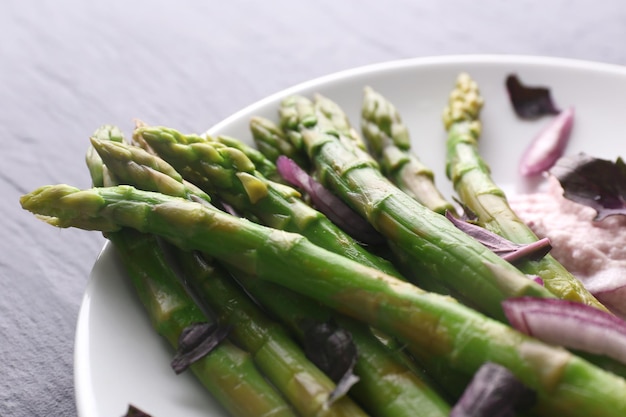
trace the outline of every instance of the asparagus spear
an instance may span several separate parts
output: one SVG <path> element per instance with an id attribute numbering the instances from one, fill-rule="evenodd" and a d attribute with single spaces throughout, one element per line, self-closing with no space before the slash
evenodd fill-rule
<path id="1" fill-rule="evenodd" d="M 304 168 L 309 166 L 308 158 L 302 149 L 297 149 L 291 142 L 287 136 L 279 126 L 269 119 L 255 115 L 250 121 L 250 129 L 255 143 L 260 152 L 264 154 L 269 160 L 275 163 L 279 156 L 284 155 L 295 161 L 300 166 Z"/>
<path id="2" fill-rule="evenodd" d="M 455 212 L 453 205 L 445 199 L 435 185 L 433 171 L 422 162 L 415 154 L 410 151 L 411 143 L 408 129 L 402 121 L 400 114 L 394 105 L 382 95 L 370 87 L 365 87 L 361 116 L 361 128 L 370 150 L 381 167 L 382 172 L 399 188 L 426 207 L 438 213 L 443 214 L 447 211 Z"/>
<path id="3" fill-rule="evenodd" d="M 324 392 L 332 389 L 332 382 L 305 358 L 301 350 L 278 328 L 270 324 L 233 286 L 228 284 L 226 276 L 219 270 L 202 264 L 203 268 L 196 270 L 188 266 L 196 261 L 192 254 L 179 254 L 178 258 L 185 269 L 187 282 L 195 283 L 197 288 L 202 286 L 199 281 L 210 279 L 210 288 L 205 282 L 203 288 L 212 299 L 211 306 L 222 312 L 222 320 L 233 326 L 232 336 L 238 344 L 251 352 L 254 360 L 268 378 L 303 415 L 316 415 L 317 408 L 323 408 Z M 143 187 L 170 195 L 186 198 L 193 195 L 209 202 L 208 196 L 200 190 L 184 185 L 181 177 L 169 164 L 141 148 L 113 142 L 91 139 L 92 145 L 107 167 L 111 167 L 116 177 L 126 184 L 139 185 Z M 150 261 L 150 255 L 160 252 L 158 242 L 147 235 L 142 239 L 153 244 L 153 248 L 146 246 L 144 253 L 130 252 L 128 243 L 122 249 L 127 257 L 131 255 L 142 256 L 141 260 Z M 171 281 L 177 279 L 168 268 L 164 260 L 158 258 L 159 264 L 152 259 L 151 266 L 160 268 L 160 278 L 167 278 Z M 346 403 L 328 411 L 324 415 L 343 415 L 345 409 L 359 416 L 359 410 L 354 410 L 350 402 Z M 141 262 L 132 264 L 132 258 L 128 258 L 129 266 L 139 277 L 153 270 Z M 124 229 L 107 235 L 112 241 L 116 242 L 132 229 Z M 257 409 L 258 415 L 263 415 L 264 409 Z M 91 159 L 91 164 L 98 164 L 97 159 Z M 234 307 L 241 310 L 229 310 Z"/>
<path id="4" fill-rule="evenodd" d="M 367 151 L 366 145 L 351 124 L 346 114 L 337 103 L 320 94 L 316 94 L 313 102 L 304 96 L 296 95 L 285 98 L 279 107 L 280 125 L 288 134 L 290 138 L 298 138 L 293 142 L 305 151 L 309 158 L 311 156 L 304 142 L 302 129 L 314 128 L 318 131 L 332 135 L 364 159 L 370 158 L 372 163 L 376 164 Z"/>
<path id="5" fill-rule="evenodd" d="M 320 94 L 315 94 L 313 103 L 318 115 L 318 119 L 317 128 L 321 127 L 328 133 L 334 132 L 338 136 L 346 138 L 351 141 L 356 148 L 366 151 L 367 147 L 364 141 L 353 127 L 348 117 L 340 106 L 335 102 L 329 98 Z"/>
<path id="6" fill-rule="evenodd" d="M 335 387 L 332 380 L 307 359 L 303 351 L 290 337 L 281 325 L 268 319 L 265 315 L 219 266 L 210 263 L 198 253 L 176 250 L 174 253 L 189 284 L 216 311 L 219 321 L 232 326 L 231 333 L 236 343 L 251 353 L 259 367 L 290 402 L 301 416 L 338 416 L 366 416 L 367 414 L 347 396 L 343 396 L 330 403 L 329 398 Z"/>
<path id="7" fill-rule="evenodd" d="M 317 131 L 314 127 L 301 124 L 303 140 L 316 165 L 319 179 L 369 221 L 391 244 L 400 248 L 411 261 L 414 268 L 426 277 L 439 280 L 465 300 L 488 314 L 501 320 L 505 320 L 500 302 L 508 297 L 525 295 L 545 297 L 554 297 L 550 292 L 530 280 L 522 273 L 472 238 L 460 231 L 446 218 L 428 209 L 411 198 L 386 179 L 371 159 L 360 157 L 360 151 L 348 146 L 334 136 Z"/>
<path id="8" fill-rule="evenodd" d="M 358 338 L 357 343 L 360 356 L 357 368 L 364 381 L 358 385 L 356 392 L 360 393 L 356 398 L 375 411 L 374 415 L 400 416 L 409 413 L 413 414 L 418 404 L 424 410 L 430 410 L 427 415 L 446 415 L 449 410 L 448 406 L 426 387 L 424 383 L 390 356 L 394 354 L 382 345 L 370 332 L 355 324 L 351 324 L 350 328 Z M 127 184 L 176 196 L 187 198 L 187 193 L 177 191 L 179 187 L 168 185 L 172 182 L 179 184 L 174 179 L 150 168 L 143 167 L 134 161 L 145 161 L 151 166 L 163 165 L 150 160 L 159 158 L 139 148 L 115 143 L 102 142 L 92 139 L 93 145 L 106 164 L 116 167 L 113 172 Z M 281 321 L 289 323 L 292 330 L 298 330 L 297 323 L 300 319 L 318 317 L 330 317 L 328 310 L 320 310 L 319 304 L 313 304 L 307 299 L 292 292 L 285 295 L 284 288 L 262 282 L 257 282 L 254 286 L 246 286 L 248 290 L 254 288 L 252 294 L 263 301 L 265 306 L 274 312 L 280 312 Z M 212 293 L 211 298 L 216 303 L 224 302 L 225 298 Z M 198 272 L 188 271 L 188 275 L 194 275 Z M 211 278 L 223 280 L 222 276 Z M 169 190 L 174 190 L 174 194 L 168 194 Z M 160 185 L 157 190 L 152 184 Z M 180 255 L 186 257 L 191 255 Z"/>
<path id="9" fill-rule="evenodd" d="M 99 140 L 91 138 L 91 147 L 101 159 L 105 167 L 117 178 L 120 183 L 136 186 L 144 190 L 160 192 L 164 194 L 188 199 L 192 195 L 208 202 L 212 201 L 210 196 L 192 183 L 185 181 L 173 167 L 159 157 L 148 152 L 141 148 L 121 143 Z"/>
<path id="10" fill-rule="evenodd" d="M 92 179 L 93 186 L 114 185 L 118 182 L 110 176 L 112 175 L 104 166 L 100 157 L 92 146 L 89 146 L 85 157 L 86 163 Z M 123 143 L 125 139 L 122 131 L 117 126 L 111 125 L 103 125 L 96 130 L 92 135 L 92 138 L 101 141 L 109 141 Z"/>
<path id="11" fill-rule="evenodd" d="M 412 285 L 318 247 L 299 235 L 268 228 L 221 212 L 205 205 L 156 193 L 142 191 L 126 186 L 81 190 L 65 185 L 43 186 L 20 198 L 22 206 L 53 226 L 115 231 L 123 227 L 132 227 L 144 232 L 158 234 L 180 247 L 199 250 L 244 271 L 315 299 L 342 313 L 363 321 L 407 342 L 410 349 L 448 360 L 451 367 L 471 375 L 485 362 L 490 361 L 503 365 L 525 384 L 537 392 L 539 402 L 534 410 L 541 415 L 618 417 L 626 414 L 626 380 L 604 371 L 561 348 L 547 345 L 446 297 L 423 291 Z"/>
<path id="12" fill-rule="evenodd" d="M 386 351 L 372 335 L 357 326 L 354 330 L 359 332 L 359 352 L 364 350 L 369 353 L 359 362 L 360 373 L 365 379 L 356 390 L 362 394 L 357 397 L 362 402 L 367 402 L 376 410 L 395 410 L 397 416 L 405 410 L 415 409 L 409 404 L 419 402 L 428 412 L 424 415 L 435 415 L 442 412 L 444 403 L 433 395 L 427 388 L 423 388 L 424 383 L 419 383 L 415 376 L 407 375 L 408 370 L 391 357 L 392 351 Z M 177 192 L 179 187 L 168 185 L 175 180 L 149 168 L 138 169 L 139 165 L 133 162 L 133 155 L 140 154 L 138 159 L 159 157 L 147 153 L 141 148 L 131 147 L 92 140 L 93 145 L 106 162 L 112 159 L 116 160 L 114 172 L 128 184 L 170 195 L 187 198 L 187 193 Z M 278 308 L 282 321 L 290 323 L 292 330 L 296 328 L 296 314 L 299 318 L 320 316 L 319 306 L 312 307 L 309 300 L 291 292 L 285 294 L 284 289 L 266 283 L 256 282 L 252 294 L 265 300 L 266 307 L 276 313 Z M 382 393 L 396 393 L 396 395 L 389 395 L 387 399 L 376 398 Z M 279 301 L 272 302 L 267 297 L 275 299 L 278 294 L 284 294 Z M 147 179 L 148 172 L 155 179 Z M 152 184 L 159 184 L 160 188 L 156 189 Z M 176 194 L 169 194 L 169 190 L 175 190 Z M 149 162 L 150 167 L 158 164 Z M 270 285 L 270 288 L 258 289 Z M 388 402 L 393 399 L 393 403 Z"/>
<path id="13" fill-rule="evenodd" d="M 286 101 L 282 106 L 289 107 L 296 103 L 309 103 L 316 110 L 316 123 L 310 125 L 317 130 L 333 135 L 356 153 L 358 157 L 364 160 L 371 160 L 372 165 L 378 164 L 367 151 L 366 145 L 351 124 L 347 115 L 339 105 L 327 97 L 316 93 L 313 103 L 304 97 L 298 97 L 292 101 Z M 386 259 L 390 259 L 395 266 L 400 269 L 402 275 L 419 285 L 426 290 L 448 295 L 459 295 L 443 283 L 434 279 L 425 279 L 423 271 L 416 271 L 414 267 L 402 249 L 397 246 L 394 241 L 388 241 L 386 246 L 379 249 Z M 299 133 L 300 126 L 296 124 L 289 128 Z M 292 113 L 297 116 L 299 107 L 294 106 Z"/>
<path id="14" fill-rule="evenodd" d="M 155 328 L 174 348 L 178 348 L 181 335 L 185 329 L 194 324 L 204 322 L 208 319 L 181 285 L 168 263 L 157 239 L 154 235 L 144 234 L 129 228 L 124 228 L 116 232 L 105 233 L 106 238 L 113 243 L 136 291 L 142 304 L 146 309 Z M 243 417 L 255 417 L 261 415 L 288 417 L 295 417 L 295 413 L 283 398 L 256 368 L 250 355 L 227 341 L 223 341 L 207 355 L 191 364 L 191 369 L 195 376 L 231 415 Z M 104 154 L 106 159 L 111 159 L 111 154 L 103 151 L 109 144 L 112 151 L 119 151 L 124 139 L 120 130 L 113 126 L 102 126 L 92 137 L 92 145 L 88 149 L 86 160 L 94 185 L 101 186 L 106 182 L 115 181 L 99 154 Z M 164 168 L 171 173 L 165 166 L 151 162 L 152 166 Z M 127 164 L 134 173 L 138 165 Z M 176 180 L 168 176 L 169 182 L 179 184 Z M 123 179 L 127 179 L 123 171 L 118 170 Z M 164 188 L 169 190 L 178 189 L 170 186 Z"/>
<path id="15" fill-rule="evenodd" d="M 155 236 L 138 232 L 130 228 L 106 235 L 114 245 L 140 299 L 158 333 L 169 341 L 173 347 L 178 348 L 180 336 L 184 329 L 194 324 L 206 322 L 207 318 L 193 301 L 185 292 L 167 263 Z M 208 354 L 192 364 L 190 369 L 199 380 L 207 389 L 232 416 L 250 417 L 267 416 L 293 417 L 297 416 L 284 399 L 256 368 L 250 355 L 228 341 L 224 340 Z"/>
<path id="16" fill-rule="evenodd" d="M 210 143 L 197 143 L 185 144 L 185 136 L 175 131 L 158 127 L 144 127 L 136 130 L 134 135 L 138 136 L 161 156 L 181 172 L 185 173 L 191 182 L 203 181 L 205 190 L 219 197 L 244 216 L 257 218 L 265 225 L 279 229 L 303 234 L 313 242 L 332 251 L 349 256 L 364 264 L 375 267 L 395 276 L 400 276 L 391 263 L 369 252 L 329 220 L 326 216 L 312 208 L 299 198 L 299 193 L 290 187 L 270 181 L 258 174 L 255 164 L 235 148 L 220 146 Z"/>
<path id="17" fill-rule="evenodd" d="M 300 152 L 306 153 L 299 127 L 304 126 L 311 127 L 317 125 L 318 121 L 317 113 L 312 101 L 302 96 L 294 95 L 283 99 L 283 105 L 279 108 L 280 120 L 279 126 L 283 130 L 294 147 Z"/>
<path id="18" fill-rule="evenodd" d="M 455 87 L 450 96 L 449 104 L 444 111 L 444 124 L 448 133 L 447 144 L 447 175 L 451 180 L 462 202 L 476 214 L 481 225 L 491 231 L 517 243 L 531 243 L 537 241 L 537 237 L 532 231 L 511 209 L 504 193 L 492 180 L 488 165 L 480 155 L 478 145 L 481 128 L 479 116 L 483 101 L 476 83 L 468 74 L 464 73 L 458 76 Z M 539 260 L 526 262 L 519 268 L 528 274 L 541 276 L 546 288 L 559 297 L 587 304 L 603 310 L 607 310 L 596 298 L 585 289 L 583 285 L 556 260 L 549 255 Z"/>
<path id="19" fill-rule="evenodd" d="M 374 416 L 413 416 L 419 409 L 420 415 L 431 416 L 448 416 L 451 407 L 425 381 L 430 382 L 425 375 L 415 373 L 407 365 L 411 359 L 400 357 L 402 351 L 395 351 L 381 342 L 369 327 L 358 321 L 335 313 L 309 298 L 267 281 L 260 280 L 233 270 L 235 277 L 254 298 L 289 327 L 302 344 L 306 341 L 305 323 L 310 322 L 319 323 L 334 322 L 351 333 L 358 352 L 358 357 L 354 370 L 361 380 L 351 388 L 350 394 Z"/>
<path id="20" fill-rule="evenodd" d="M 204 136 L 207 140 L 222 144 L 232 148 L 235 148 L 242 152 L 245 156 L 253 162 L 257 171 L 270 180 L 277 182 L 282 182 L 282 177 L 278 174 L 275 162 L 266 157 L 263 153 L 233 137 L 224 135 L 220 135 L 213 138 L 207 135 Z"/>

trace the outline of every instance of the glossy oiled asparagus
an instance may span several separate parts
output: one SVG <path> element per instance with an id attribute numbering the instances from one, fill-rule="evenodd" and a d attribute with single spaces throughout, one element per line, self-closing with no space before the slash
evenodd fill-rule
<path id="1" fill-rule="evenodd" d="M 509 206 L 505 193 L 492 180 L 489 166 L 479 153 L 478 145 L 481 129 L 479 116 L 483 101 L 476 82 L 464 73 L 459 76 L 450 97 L 448 106 L 444 110 L 444 123 L 448 133 L 447 142 L 447 172 L 461 201 L 477 216 L 480 225 L 516 243 L 531 243 L 537 241 L 537 237 Z M 527 261 L 519 267 L 526 273 L 540 276 L 543 280 L 545 287 L 560 298 L 581 302 L 603 310 L 607 310 L 577 279 L 550 255 L 536 261 Z"/>
<path id="2" fill-rule="evenodd" d="M 237 344 L 243 347 L 253 355 L 255 361 L 263 372 L 289 401 L 302 417 L 363 417 L 368 415 L 346 395 L 330 403 L 329 398 L 335 387 L 333 381 L 308 359 L 302 350 L 290 337 L 281 324 L 270 320 L 232 280 L 224 270 L 217 265 L 213 265 L 199 253 L 173 250 L 189 285 L 216 311 L 220 322 L 232 326 L 232 335 Z"/>
<path id="3" fill-rule="evenodd" d="M 426 416 L 445 416 L 449 410 L 448 405 L 437 396 L 428 386 L 396 359 L 393 351 L 383 346 L 366 326 L 354 324 L 350 327 L 356 339 L 359 356 L 356 369 L 363 381 L 351 390 L 359 401 L 367 405 L 367 411 L 381 417 L 387 416 L 394 417 L 413 415 L 414 411 L 419 407 Z M 96 150 L 113 169 L 115 175 L 127 184 L 148 190 L 158 190 L 166 194 L 187 198 L 190 192 L 186 189 L 181 190 L 176 179 L 164 174 L 170 170 L 158 171 L 149 167 L 161 167 L 165 162 L 153 161 L 157 156 L 148 153 L 141 148 L 91 139 Z M 188 270 L 188 282 L 196 282 L 197 286 L 207 291 L 205 298 L 209 298 L 228 319 L 243 323 L 234 334 L 246 335 L 245 329 L 250 330 L 250 324 L 259 329 L 262 323 L 268 323 L 265 319 L 252 320 L 242 312 L 254 310 L 228 283 L 220 270 L 204 264 L 189 254 L 180 254 Z M 281 321 L 290 324 L 293 331 L 298 328 L 296 322 L 306 317 L 310 319 L 323 315 L 328 318 L 330 313 L 308 299 L 292 292 L 285 296 L 286 289 L 257 279 L 256 285 L 247 287 L 258 299 L 263 298 L 265 307 L 275 312 L 280 312 Z M 215 290 L 216 286 L 207 283 L 214 283 L 234 294 L 229 297 Z M 236 307 L 233 303 L 234 298 L 241 300 Z M 200 275 L 206 278 L 205 284 L 199 280 Z M 243 310 L 240 312 L 232 312 L 235 307 Z M 141 165 L 141 161 L 147 162 L 147 166 Z M 228 301 L 228 310 L 223 304 Z M 261 337 L 253 333 L 250 337 Z M 280 333 L 271 337 L 279 337 Z"/>
<path id="4" fill-rule="evenodd" d="M 314 124 L 301 124 L 303 142 L 314 162 L 319 179 L 372 224 L 390 243 L 400 248 L 411 261 L 412 267 L 422 272 L 425 277 L 438 280 L 476 307 L 494 317 L 505 320 L 500 302 L 508 297 L 526 295 L 545 297 L 554 297 L 549 291 L 531 281 L 521 272 L 471 237 L 460 231 L 447 219 L 420 204 L 394 185 L 384 176 L 370 157 L 363 157 L 361 151 L 332 135 L 316 129 Z"/>
<path id="5" fill-rule="evenodd" d="M 114 245 L 139 297 L 158 333 L 169 341 L 174 348 L 178 347 L 180 336 L 184 329 L 194 324 L 206 322 L 207 318 L 185 291 L 170 268 L 154 236 L 138 232 L 132 229 L 124 229 L 107 235 Z M 269 416 L 278 417 L 293 417 L 297 415 L 285 400 L 258 370 L 249 354 L 225 339 L 207 355 L 192 364 L 190 369 L 199 380 L 207 389 L 232 416 L 247 417 Z"/>
<path id="6" fill-rule="evenodd" d="M 141 233 L 129 228 L 104 234 L 113 244 L 153 325 L 159 334 L 168 340 L 174 348 L 178 348 L 181 334 L 190 326 L 213 320 L 206 316 L 181 285 L 169 264 L 155 235 Z M 245 417 L 255 417 L 262 415 L 281 417 L 296 417 L 295 413 L 284 399 L 258 370 L 249 354 L 227 341 L 223 341 L 207 355 L 191 364 L 190 369 L 205 387 L 232 416 Z M 126 172 L 131 172 L 145 182 L 147 172 L 159 172 L 151 168 L 137 169 L 140 165 L 111 161 L 113 155 L 125 149 L 124 140 L 120 130 L 113 126 L 106 125 L 98 129 L 92 137 L 92 145 L 87 149 L 86 160 L 94 185 L 102 186 L 105 182 L 112 183 L 119 178 L 128 179 Z M 119 176 L 112 174 L 101 158 L 100 153 L 115 165 L 121 164 L 125 169 L 116 169 Z M 155 161 L 148 164 L 172 174 L 168 167 Z M 160 189 L 181 191 L 179 187 L 170 185 L 155 187 Z M 180 184 L 177 180 L 167 175 L 167 184 Z M 151 185 L 164 181 L 146 181 Z M 103 151 L 110 144 L 109 152 Z"/>
<path id="7" fill-rule="evenodd" d="M 371 152 L 377 160 L 383 173 L 397 186 L 403 191 L 428 208 L 443 215 L 446 211 L 455 212 L 453 205 L 445 199 L 435 185 L 433 171 L 422 162 L 411 150 L 411 141 L 408 129 L 401 119 L 399 112 L 391 102 L 379 93 L 370 87 L 365 87 L 361 116 L 361 129 Z"/>
<path id="8" fill-rule="evenodd" d="M 301 342 L 305 343 L 307 325 L 332 322 L 350 332 L 358 354 L 354 372 L 361 380 L 350 389 L 350 395 L 356 399 L 374 416 L 414 416 L 417 409 L 424 416 L 432 417 L 439 416 L 443 417 L 448 415 L 450 407 L 434 389 L 428 385 L 426 376 L 413 371 L 409 358 L 404 357 L 398 345 L 394 343 L 390 346 L 385 345 L 364 323 L 336 313 L 311 299 L 303 296 L 278 285 L 234 271 L 234 275 L 249 293 L 267 309 L 288 326 Z"/>
<path id="9" fill-rule="evenodd" d="M 264 224 L 279 229 L 300 233 L 315 243 L 332 251 L 344 254 L 364 264 L 375 267 L 395 276 L 401 276 L 390 262 L 370 253 L 355 240 L 329 220 L 325 215 L 309 206 L 300 198 L 300 194 L 292 188 L 269 180 L 259 174 L 254 163 L 237 149 L 208 142 L 202 143 L 189 143 L 180 132 L 159 127 L 143 127 L 136 130 L 134 134 L 150 145 L 161 157 L 173 165 L 179 172 L 183 172 L 191 182 L 202 182 L 205 190 L 227 203 L 243 216 L 256 218 Z"/>
<path id="10" fill-rule="evenodd" d="M 315 299 L 342 313 L 358 319 L 405 341 L 412 350 L 448 360 L 451 367 L 471 375 L 486 361 L 502 364 L 524 383 L 537 392 L 538 404 L 534 411 L 542 415 L 620 417 L 626 413 L 626 381 L 587 362 L 561 348 L 542 343 L 446 297 L 425 292 L 412 285 L 318 247 L 300 235 L 271 229 L 221 212 L 206 205 L 124 186 L 80 190 L 66 185 L 40 187 L 21 198 L 22 207 L 34 213 L 51 225 L 113 231 L 126 227 L 160 235 L 182 248 L 199 250 L 261 279 L 268 280 Z"/>

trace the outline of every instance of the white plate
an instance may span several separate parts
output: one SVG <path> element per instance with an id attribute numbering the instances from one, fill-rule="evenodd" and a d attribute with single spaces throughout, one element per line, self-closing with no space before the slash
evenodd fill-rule
<path id="1" fill-rule="evenodd" d="M 239 112 L 215 126 L 208 132 L 227 134 L 249 142 L 248 122 L 252 114 L 275 118 L 278 100 L 289 94 L 298 93 L 308 95 L 319 92 L 338 102 L 348 113 L 357 128 L 363 86 L 370 85 L 396 104 L 411 132 L 415 150 L 422 160 L 435 170 L 438 186 L 448 194 L 451 190 L 444 173 L 444 133 L 441 121 L 441 113 L 458 72 L 466 71 L 478 82 L 486 102 L 482 115 L 484 129 L 481 142 L 484 158 L 490 163 L 495 180 L 508 192 L 518 192 L 524 188 L 516 173 L 519 156 L 526 145 L 548 120 L 524 122 L 517 119 L 509 102 L 504 83 L 507 74 L 516 73 L 525 84 L 549 86 L 558 107 L 576 106 L 576 120 L 568 152 L 584 151 L 598 157 L 613 159 L 618 155 L 626 127 L 626 68 L 608 65 L 560 59 L 518 56 L 460 56 L 417 59 L 386 63 L 354 69 L 307 82 L 267 98 Z M 107 417 L 123 415 L 129 403 L 155 416 L 195 417 L 200 416 L 225 416 L 224 412 L 191 375 L 175 376 L 168 366 L 172 353 L 169 346 L 156 335 L 124 277 L 124 273 L 111 247 L 106 245 L 94 266 L 78 320 L 75 350 L 75 379 L 78 414 L 82 417 Z"/>

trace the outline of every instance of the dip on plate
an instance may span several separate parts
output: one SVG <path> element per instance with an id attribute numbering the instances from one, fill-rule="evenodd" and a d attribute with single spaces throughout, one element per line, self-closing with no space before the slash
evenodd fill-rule
<path id="1" fill-rule="evenodd" d="M 596 214 L 594 209 L 569 200 L 563 197 L 563 189 L 556 178 L 550 177 L 545 191 L 528 194 L 512 195 L 509 199 L 510 206 L 527 225 L 541 238 L 548 237 L 553 245 L 551 255 L 561 263 L 575 276 L 582 281 L 586 288 L 608 308 L 622 317 L 626 317 L 626 216 L 618 215 L 610 216 L 601 221 L 593 221 Z"/>

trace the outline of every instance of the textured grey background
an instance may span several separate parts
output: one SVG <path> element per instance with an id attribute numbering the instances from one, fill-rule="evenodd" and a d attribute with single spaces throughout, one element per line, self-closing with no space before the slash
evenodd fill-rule
<path id="1" fill-rule="evenodd" d="M 78 0 L 2 0 L 0 7 L 0 219 L 3 227 L 0 242 L 0 416 L 75 416 L 72 363 L 74 333 L 77 315 L 90 270 L 104 242 L 97 233 L 52 229 L 19 208 L 18 196 L 44 184 L 64 182 L 86 187 L 90 182 L 82 160 L 88 135 L 102 123 L 114 123 L 129 131 L 133 117 L 191 132 L 203 130 L 239 109 L 267 95 L 304 80 L 356 66 L 389 60 L 434 55 L 486 53 L 548 55 L 626 65 L 626 3 L 619 0 L 592 1 L 542 0 L 497 1 L 341 0 L 218 1 Z"/>

